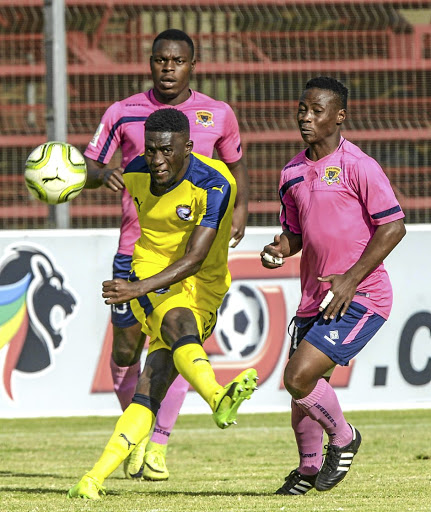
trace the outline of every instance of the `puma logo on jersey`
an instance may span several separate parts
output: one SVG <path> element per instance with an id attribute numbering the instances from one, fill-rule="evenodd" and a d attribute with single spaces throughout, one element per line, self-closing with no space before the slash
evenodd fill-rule
<path id="1" fill-rule="evenodd" d="M 212 187 L 213 190 L 217 190 L 221 192 L 223 195 L 223 191 L 224 185 L 220 186 L 222 187 L 215 187 L 217 186 Z"/>
<path id="2" fill-rule="evenodd" d="M 141 206 L 143 203 L 142 201 L 141 203 L 137 197 L 136 198 L 135 196 L 134 201 L 136 203 L 139 213 L 140 211 Z"/>

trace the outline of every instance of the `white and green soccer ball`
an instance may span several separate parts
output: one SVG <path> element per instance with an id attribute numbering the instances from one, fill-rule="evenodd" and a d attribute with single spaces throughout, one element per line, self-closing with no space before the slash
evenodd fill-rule
<path id="1" fill-rule="evenodd" d="M 33 150 L 26 160 L 24 173 L 26 185 L 31 194 L 39 200 L 49 204 L 59 204 L 69 201 L 77 196 L 81 191 L 85 185 L 87 174 L 86 164 L 83 156 L 78 149 L 68 143 L 55 141 L 51 141 L 42 144 Z"/>

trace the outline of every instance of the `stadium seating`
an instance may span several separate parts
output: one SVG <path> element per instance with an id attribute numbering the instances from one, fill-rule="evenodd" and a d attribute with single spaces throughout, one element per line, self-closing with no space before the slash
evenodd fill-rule
<path id="1" fill-rule="evenodd" d="M 350 87 L 351 97 L 345 135 L 381 163 L 389 177 L 410 222 L 429 222 L 431 218 L 431 125 L 430 121 L 431 103 L 431 9 L 425 1 L 368 0 L 344 2 L 340 0 L 159 0 L 156 4 L 148 0 L 66 0 L 68 96 L 68 141 L 83 150 L 90 139 L 104 110 L 114 101 L 149 87 L 151 83 L 148 62 L 152 40 L 158 32 L 170 26 L 185 29 L 196 42 L 198 62 L 193 87 L 232 104 L 240 123 L 244 152 L 251 183 L 250 225 L 271 225 L 276 223 L 279 206 L 277 191 L 280 169 L 303 145 L 295 125 L 297 98 L 307 79 L 318 74 L 331 74 L 343 80 Z M 31 149 L 46 139 L 46 73 L 43 28 L 43 0 L 0 1 L 0 184 L 0 227 L 49 227 L 49 208 L 30 199 L 22 178 L 23 163 Z M 71 203 L 72 227 L 119 226 L 120 212 L 119 199 L 107 190 L 85 191 Z"/>

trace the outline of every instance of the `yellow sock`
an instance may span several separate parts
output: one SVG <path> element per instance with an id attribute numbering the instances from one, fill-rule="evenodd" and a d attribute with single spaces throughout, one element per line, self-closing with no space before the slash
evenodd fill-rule
<path id="1" fill-rule="evenodd" d="M 114 432 L 107 444 L 100 458 L 93 467 L 87 474 L 96 479 L 101 483 L 117 468 L 139 442 L 147 436 L 151 429 L 155 418 L 154 414 L 146 407 L 132 402 L 127 408 L 117 422 Z"/>
<path id="2" fill-rule="evenodd" d="M 212 399 L 216 391 L 222 387 L 216 381 L 214 372 L 208 360 L 208 357 L 201 345 L 195 343 L 191 343 L 182 346 L 174 350 L 173 355 L 174 363 L 178 371 L 193 387 L 211 407 L 213 409 Z"/>

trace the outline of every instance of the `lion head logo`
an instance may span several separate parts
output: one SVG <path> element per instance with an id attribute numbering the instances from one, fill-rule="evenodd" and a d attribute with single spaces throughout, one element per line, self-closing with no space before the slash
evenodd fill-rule
<path id="1" fill-rule="evenodd" d="M 40 249 L 34 246 L 14 244 L 8 247 L 0 264 L 0 353 L 7 350 L 6 354 L 1 354 L 4 360 L 3 373 L 3 381 L 6 392 L 12 400 L 11 375 L 14 370 L 26 373 L 36 373 L 51 365 L 54 351 L 58 349 L 63 339 L 62 329 L 73 312 L 77 302 L 70 290 L 65 287 L 64 278 L 48 256 Z"/>

